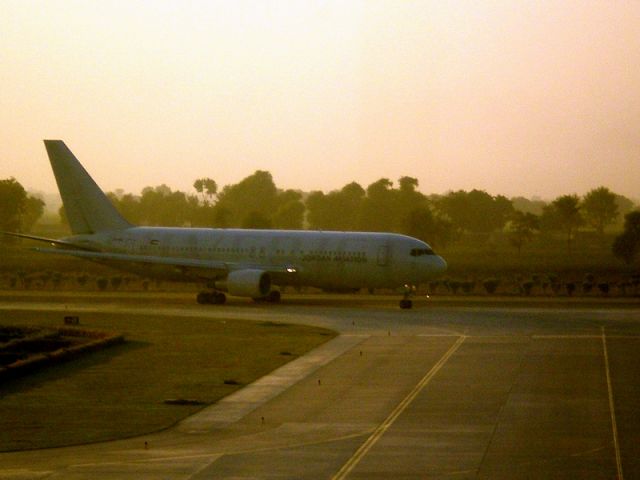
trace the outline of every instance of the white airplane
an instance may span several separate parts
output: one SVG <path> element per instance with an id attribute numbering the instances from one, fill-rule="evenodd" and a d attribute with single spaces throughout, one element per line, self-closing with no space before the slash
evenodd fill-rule
<path id="1" fill-rule="evenodd" d="M 400 303 L 400 308 L 412 308 L 411 297 L 419 284 L 446 270 L 447 265 L 443 258 L 435 254 L 427 243 L 405 235 L 385 233 L 197 228 L 138 227 L 125 220 L 63 142 L 59 140 L 44 140 L 73 236 L 57 240 L 16 233 L 10 235 L 48 242 L 55 248 L 37 248 L 39 252 L 69 255 L 105 264 L 149 277 L 200 283 L 206 288 L 196 296 L 198 303 L 222 304 L 227 300 L 225 294 L 274 302 L 280 301 L 280 286 L 311 286 L 326 290 L 346 291 L 364 288 L 404 288 L 404 295 Z"/>

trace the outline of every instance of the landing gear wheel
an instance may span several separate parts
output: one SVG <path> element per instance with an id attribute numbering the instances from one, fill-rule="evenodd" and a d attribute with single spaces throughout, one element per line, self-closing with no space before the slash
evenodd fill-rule
<path id="1" fill-rule="evenodd" d="M 411 309 L 412 307 L 412 300 L 408 299 L 401 299 L 399 305 L 401 309 Z"/>
<path id="2" fill-rule="evenodd" d="M 269 294 L 268 293 L 267 300 L 272 303 L 276 303 L 280 302 L 281 298 L 281 296 L 280 291 L 276 290 L 272 290 Z"/>
<path id="3" fill-rule="evenodd" d="M 224 304 L 226 301 L 226 297 L 224 293 L 220 292 L 199 292 L 196 298 L 198 304 Z"/>
<path id="4" fill-rule="evenodd" d="M 198 304 L 205 304 L 209 303 L 209 296 L 208 292 L 199 292 L 197 295 L 196 300 Z"/>

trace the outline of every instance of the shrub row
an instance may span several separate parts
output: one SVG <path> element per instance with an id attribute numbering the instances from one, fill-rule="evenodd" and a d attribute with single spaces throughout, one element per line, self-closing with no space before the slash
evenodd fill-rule
<path id="1" fill-rule="evenodd" d="M 608 296 L 612 294 L 619 296 L 640 296 L 640 275 L 633 275 L 628 278 L 616 281 L 606 280 L 598 280 L 591 274 L 587 274 L 582 281 L 561 281 L 558 276 L 552 274 L 547 276 L 534 275 L 530 278 L 525 279 L 519 276 L 503 279 L 492 277 L 487 278 L 481 281 L 448 279 L 436 280 L 429 283 L 428 290 L 430 294 L 444 293 L 456 295 L 460 294 L 471 295 L 485 294 L 490 295 L 498 294 L 507 295 L 552 295 L 556 296 L 563 295 L 569 296 L 578 295 L 595 295 Z"/>

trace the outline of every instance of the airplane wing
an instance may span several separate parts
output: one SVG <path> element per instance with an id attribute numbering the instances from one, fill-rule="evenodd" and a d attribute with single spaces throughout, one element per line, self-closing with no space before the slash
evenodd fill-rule
<path id="1" fill-rule="evenodd" d="M 177 274 L 182 280 L 186 276 L 196 279 L 215 279 L 224 278 L 231 271 L 245 269 L 256 269 L 279 275 L 291 275 L 297 273 L 298 269 L 291 265 L 271 265 L 255 264 L 244 262 L 229 262 L 201 259 L 120 253 L 52 248 L 34 248 L 38 252 L 78 257 L 117 267 L 137 267 L 142 275 L 159 274 L 163 273 L 169 277 Z"/>
<path id="2" fill-rule="evenodd" d="M 0 232 L 4 235 L 48 243 L 56 248 L 45 248 L 37 247 L 33 250 L 43 253 L 72 256 L 85 259 L 112 266 L 116 268 L 134 269 L 143 276 L 155 276 L 160 275 L 170 278 L 174 277 L 178 280 L 184 280 L 184 277 L 190 277 L 194 280 L 223 279 L 230 271 L 244 269 L 257 269 L 273 274 L 276 281 L 283 276 L 289 276 L 298 272 L 298 268 L 292 265 L 273 265 L 255 264 L 247 262 L 227 262 L 203 259 L 120 253 L 99 251 L 95 248 L 67 241 L 13 232 Z"/>

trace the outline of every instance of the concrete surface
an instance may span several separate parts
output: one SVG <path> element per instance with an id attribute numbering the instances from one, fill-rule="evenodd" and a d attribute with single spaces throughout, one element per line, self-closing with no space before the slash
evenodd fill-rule
<path id="1" fill-rule="evenodd" d="M 149 301 L 95 302 L 86 297 L 67 305 L 51 299 L 0 298 L 0 314 L 14 310 L 96 311 L 113 313 L 240 318 L 307 323 L 337 329 L 342 336 L 242 390 L 168 431 L 134 439 L 68 448 L 0 454 L 0 479 L 49 478 L 81 479 L 336 478 L 640 478 L 640 416 L 637 409 L 640 399 L 640 309 L 601 302 L 585 305 L 552 306 L 499 303 L 471 306 L 418 303 L 413 311 L 400 311 L 394 303 L 364 302 L 361 297 L 339 301 L 294 301 L 277 305 L 253 305 L 242 302 L 221 306 L 197 306 L 186 300 L 148 307 Z"/>

